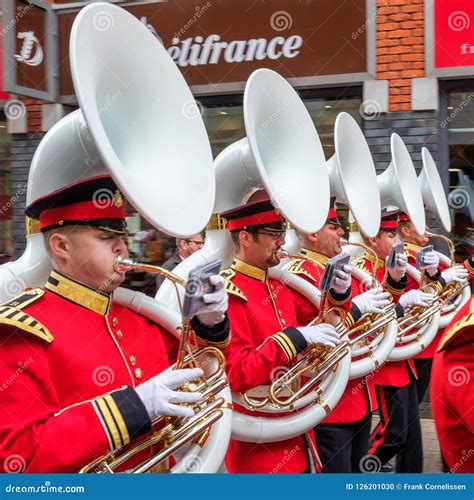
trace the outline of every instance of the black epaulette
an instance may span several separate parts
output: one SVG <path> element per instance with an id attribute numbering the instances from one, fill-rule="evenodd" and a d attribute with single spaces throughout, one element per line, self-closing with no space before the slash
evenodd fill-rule
<path id="1" fill-rule="evenodd" d="M 228 293 L 236 296 L 246 301 L 248 300 L 244 293 L 231 281 L 236 274 L 236 272 L 230 268 L 221 271 L 220 274 L 225 280 L 225 288 Z"/>
<path id="2" fill-rule="evenodd" d="M 304 259 L 296 259 L 291 262 L 291 263 L 286 270 L 291 273 L 293 274 L 306 276 L 315 282 L 317 281 L 311 274 L 302 267 L 304 265 L 305 261 Z"/>
<path id="3" fill-rule="evenodd" d="M 46 327 L 33 317 L 22 311 L 22 309 L 40 299 L 45 294 L 44 290 L 38 288 L 23 292 L 11 299 L 1 304 L 0 305 L 0 324 L 5 324 L 13 326 L 21 330 L 32 334 L 49 343 L 53 341 L 53 337 Z"/>

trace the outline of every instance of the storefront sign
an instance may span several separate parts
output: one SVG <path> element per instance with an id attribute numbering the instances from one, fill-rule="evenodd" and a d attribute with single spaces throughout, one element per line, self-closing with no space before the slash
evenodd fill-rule
<path id="1" fill-rule="evenodd" d="M 153 2 L 123 3 L 124 7 L 144 23 L 163 44 L 172 58 L 181 69 L 188 83 L 204 92 L 217 93 L 225 91 L 231 87 L 240 88 L 255 69 L 265 67 L 276 70 L 284 77 L 295 79 L 302 78 L 314 84 L 324 78 L 324 83 L 351 82 L 368 74 L 367 38 L 376 21 L 375 12 L 367 11 L 366 0 L 237 0 L 170 0 Z M 34 71 L 44 71 L 45 50 L 40 18 L 29 20 L 29 13 L 23 22 L 15 26 L 17 42 L 15 55 L 17 71 L 31 79 Z M 53 25 L 57 27 L 57 45 L 54 49 L 57 65 L 53 64 L 54 72 L 59 71 L 58 92 L 61 97 L 74 96 L 69 65 L 69 36 L 74 19 L 78 11 L 76 3 L 69 8 L 62 0 L 52 11 L 55 17 Z M 44 73 L 34 75 L 35 86 L 45 84 Z M 375 2 L 369 3 L 375 10 Z M 98 29 L 106 30 L 106 24 Z"/>
<path id="2" fill-rule="evenodd" d="M 434 13 L 434 68 L 449 68 L 470 66 L 474 66 L 474 2 L 471 0 L 435 0 Z"/>
<path id="3" fill-rule="evenodd" d="M 4 63 L 5 74 L 4 89 L 19 93 L 24 90 L 31 91 L 25 95 L 30 95 L 47 98 L 49 93 L 47 73 L 46 47 L 47 17 L 47 10 L 22 0 L 6 3 L 3 25 Z"/>

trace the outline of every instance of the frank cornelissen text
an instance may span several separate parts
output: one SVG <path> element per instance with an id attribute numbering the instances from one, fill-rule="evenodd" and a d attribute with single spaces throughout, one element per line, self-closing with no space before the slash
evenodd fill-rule
<path id="1" fill-rule="evenodd" d="M 455 490 L 462 491 L 466 491 L 466 484 L 457 484 L 443 483 L 439 484 L 435 483 L 420 482 L 416 483 L 371 483 L 346 483 L 345 490 L 361 490 L 368 491 L 372 490 L 387 491 L 395 490 L 399 491 L 402 490 L 409 491 L 413 490 L 424 491 L 451 491 Z"/>

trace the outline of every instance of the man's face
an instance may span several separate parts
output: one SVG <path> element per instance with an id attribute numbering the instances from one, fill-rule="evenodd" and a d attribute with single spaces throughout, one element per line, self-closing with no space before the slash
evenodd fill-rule
<path id="1" fill-rule="evenodd" d="M 188 257 L 194 253 L 202 248 L 204 244 L 204 239 L 202 235 L 198 233 L 187 239 L 181 240 L 180 249 L 179 253 L 181 258 L 184 259 Z"/>
<path id="2" fill-rule="evenodd" d="M 285 243 L 285 231 L 273 231 L 263 228 L 258 230 L 257 234 L 244 231 L 242 232 L 247 234 L 244 236 L 245 244 L 241 240 L 241 245 L 238 254 L 238 256 L 247 262 L 256 266 L 266 269 L 279 265 L 280 259 L 277 254 Z"/>
<path id="3" fill-rule="evenodd" d="M 400 242 L 397 234 L 393 232 L 389 231 L 380 231 L 376 237 L 371 239 L 371 247 L 375 252 L 380 259 L 385 259 L 390 253 L 391 249 L 393 245 Z"/>
<path id="4" fill-rule="evenodd" d="M 125 275 L 118 273 L 114 270 L 114 263 L 118 255 L 128 257 L 128 250 L 125 244 L 124 236 L 90 227 L 79 226 L 62 235 L 63 241 L 61 247 L 56 251 L 56 245 L 51 244 L 51 252 L 56 263 L 57 270 L 95 289 L 108 293 L 112 292 L 124 281 Z"/>
<path id="5" fill-rule="evenodd" d="M 429 235 L 427 237 L 428 227 L 425 228 L 425 232 L 423 235 L 419 235 L 416 231 L 414 226 L 410 221 L 401 228 L 402 238 L 404 242 L 412 243 L 421 247 L 428 245 L 429 241 Z"/>
<path id="6" fill-rule="evenodd" d="M 309 249 L 331 258 L 341 253 L 342 250 L 340 242 L 341 239 L 344 235 L 344 231 L 339 224 L 325 223 L 322 229 L 314 234 L 312 238 L 309 239 L 312 248 Z"/>

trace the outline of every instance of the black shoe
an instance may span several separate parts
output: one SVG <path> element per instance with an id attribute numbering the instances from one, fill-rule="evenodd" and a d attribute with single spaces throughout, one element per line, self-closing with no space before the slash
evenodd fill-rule
<path id="1" fill-rule="evenodd" d="M 382 465 L 380 469 L 380 472 L 384 473 L 388 473 L 393 472 L 393 466 L 388 463 L 386 463 Z"/>

